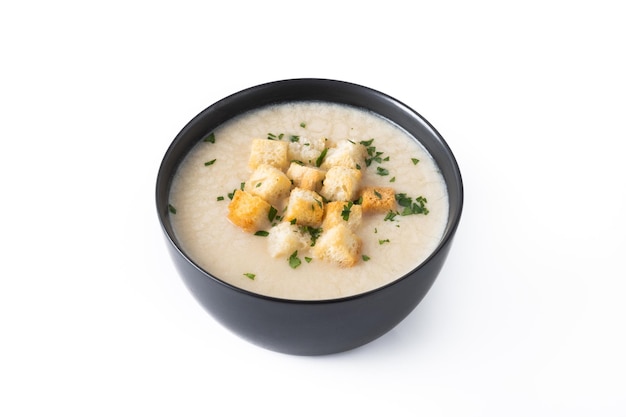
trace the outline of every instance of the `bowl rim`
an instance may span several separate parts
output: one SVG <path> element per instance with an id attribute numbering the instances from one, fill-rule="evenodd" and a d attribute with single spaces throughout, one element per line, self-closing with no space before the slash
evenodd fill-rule
<path id="1" fill-rule="evenodd" d="M 229 289 L 251 297 L 276 303 L 314 305 L 339 303 L 371 296 L 399 283 L 407 279 L 427 264 L 450 244 L 456 233 L 462 216 L 464 201 L 464 188 L 462 175 L 456 157 L 446 141 L 436 128 L 425 118 L 412 108 L 401 101 L 381 91 L 357 83 L 327 78 L 290 78 L 266 82 L 242 89 L 224 97 L 214 102 L 190 119 L 169 144 L 160 162 L 156 182 L 156 202 L 157 214 L 161 228 L 168 242 L 186 262 L 192 266 L 206 278 Z M 458 184 L 458 201 L 456 205 L 455 216 L 450 219 L 450 209 L 445 231 L 434 250 L 418 265 L 402 275 L 383 285 L 357 294 L 334 298 L 312 299 L 292 299 L 273 296 L 250 291 L 229 283 L 212 274 L 201 267 L 188 256 L 177 241 L 166 228 L 165 223 L 169 215 L 168 204 L 160 204 L 159 191 L 164 185 L 169 193 L 172 178 L 165 178 L 163 171 L 174 150 L 188 130 L 201 120 L 208 113 L 212 112 L 215 108 L 256 90 L 271 88 L 271 86 L 288 83 L 309 83 L 332 84 L 349 86 L 379 96 L 401 108 L 408 114 L 428 127 L 441 145 L 448 157 Z M 286 100 L 280 103 L 307 101 L 307 99 L 299 100 Z M 254 106 L 251 110 L 260 109 L 266 105 Z M 319 101 L 333 103 L 331 100 L 317 100 Z M 181 164 L 177 162 L 176 169 Z M 421 142 L 414 136 L 415 141 Z"/>

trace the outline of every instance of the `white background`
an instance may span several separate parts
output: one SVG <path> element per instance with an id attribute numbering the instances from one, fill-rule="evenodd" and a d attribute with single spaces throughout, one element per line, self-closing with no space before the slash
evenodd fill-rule
<path id="1" fill-rule="evenodd" d="M 431 2 L 349 2 L 162 2 L 114 1 L 98 3 L 63 1 L 3 2 L 0 8 L 0 159 L 2 260 L 0 266 L 0 416 L 274 415 L 497 416 L 626 416 L 626 282 L 626 176 L 623 170 L 626 133 L 626 16 L 617 1 Z M 171 140 L 193 116 L 220 98 L 259 83 L 297 77 L 333 78 L 365 85 L 395 96 L 423 115 L 440 131 L 455 153 L 464 176 L 466 196 L 464 216 L 446 266 L 428 296 L 407 319 L 381 339 L 352 352 L 316 358 L 281 355 L 248 344 L 219 325 L 195 302 L 172 267 L 156 215 L 154 191 L 158 166 Z"/>

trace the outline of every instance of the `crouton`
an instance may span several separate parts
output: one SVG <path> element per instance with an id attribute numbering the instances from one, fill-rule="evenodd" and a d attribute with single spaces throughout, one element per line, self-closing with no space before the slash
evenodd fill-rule
<path id="1" fill-rule="evenodd" d="M 350 230 L 355 231 L 357 230 L 361 223 L 362 217 L 362 207 L 347 201 L 335 201 L 329 202 L 325 205 L 325 213 L 322 225 L 322 230 L 327 230 L 338 224 L 345 224 Z"/>
<path id="2" fill-rule="evenodd" d="M 290 141 L 288 145 L 288 157 L 290 161 L 299 161 L 305 164 L 315 165 L 317 160 L 326 146 L 327 140 L 326 138 L 309 139 L 304 137 L 300 137 L 296 140 Z"/>
<path id="3" fill-rule="evenodd" d="M 358 169 L 365 168 L 365 162 L 367 155 L 367 148 L 362 144 L 348 140 L 344 140 L 339 142 L 336 146 L 328 149 L 326 156 L 321 165 L 322 168 L 327 170 L 334 166 L 341 166 L 349 168 Z"/>
<path id="4" fill-rule="evenodd" d="M 264 139 L 253 139 L 248 164 L 251 169 L 255 169 L 262 164 L 268 164 L 282 170 L 286 169 L 288 165 L 288 143 L 283 141 Z"/>
<path id="5" fill-rule="evenodd" d="M 268 237 L 268 249 L 271 256 L 275 258 L 288 256 L 295 251 L 305 249 L 309 244 L 309 237 L 302 233 L 300 226 L 283 221 L 274 227 L 270 229 Z"/>
<path id="6" fill-rule="evenodd" d="M 318 239 L 315 246 L 312 248 L 314 256 L 319 259 L 330 262 L 342 267 L 349 267 L 353 266 L 358 262 L 362 244 L 361 239 L 344 224 L 340 223 L 328 230 L 324 230 Z"/>
<path id="7" fill-rule="evenodd" d="M 265 164 L 260 164 L 253 172 L 245 184 L 245 191 L 262 198 L 271 204 L 275 205 L 288 196 L 292 185 L 291 181 L 283 171 L 271 165 Z"/>
<path id="8" fill-rule="evenodd" d="M 337 201 L 350 201 L 355 200 L 359 186 L 359 182 L 362 175 L 360 170 L 341 166 L 332 166 L 327 172 L 320 193 L 323 196 L 328 200 Z"/>
<path id="9" fill-rule="evenodd" d="M 384 213 L 396 209 L 395 191 L 393 188 L 387 187 L 365 187 L 361 192 L 362 201 L 361 205 L 364 213 Z"/>
<path id="10" fill-rule="evenodd" d="M 265 228 L 269 224 L 268 215 L 270 208 L 270 204 L 261 198 L 239 189 L 234 192 L 233 198 L 228 207 L 228 213 L 227 217 L 231 222 L 245 231 L 251 233 Z"/>
<path id="11" fill-rule="evenodd" d="M 296 224 L 316 227 L 321 225 L 324 212 L 324 205 L 323 198 L 317 193 L 311 190 L 295 187 L 290 194 L 285 215 L 283 220 L 290 222 L 295 222 Z"/>
<path id="12" fill-rule="evenodd" d="M 321 186 L 325 176 L 325 171 L 314 167 L 302 165 L 292 161 L 287 172 L 287 177 L 291 179 L 294 185 L 301 188 L 312 190 L 318 192 Z"/>

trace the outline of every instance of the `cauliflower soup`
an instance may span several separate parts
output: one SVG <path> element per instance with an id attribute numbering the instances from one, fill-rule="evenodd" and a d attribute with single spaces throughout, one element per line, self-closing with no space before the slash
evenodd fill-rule
<path id="1" fill-rule="evenodd" d="M 169 200 L 171 222 L 183 250 L 199 266 L 216 277 L 234 286 L 263 295 L 293 300 L 319 300 L 347 297 L 383 286 L 405 275 L 424 261 L 439 244 L 448 218 L 448 199 L 446 185 L 435 162 L 423 147 L 403 130 L 376 114 L 350 106 L 321 102 L 295 102 L 269 106 L 246 113 L 225 123 L 206 135 L 183 160 L 172 181 Z"/>

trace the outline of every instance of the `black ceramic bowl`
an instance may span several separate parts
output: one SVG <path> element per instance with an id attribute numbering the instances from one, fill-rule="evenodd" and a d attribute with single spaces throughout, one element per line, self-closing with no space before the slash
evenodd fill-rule
<path id="1" fill-rule="evenodd" d="M 202 306 L 224 326 L 248 341 L 271 350 L 296 355 L 317 355 L 341 352 L 363 345 L 383 335 L 403 320 L 418 304 L 428 292 L 444 264 L 460 219 L 463 205 L 463 185 L 457 162 L 445 141 L 427 121 L 410 108 L 386 94 L 352 83 L 321 79 L 294 79 L 267 83 L 238 92 L 215 103 L 196 116 L 181 130 L 168 149 L 161 163 L 156 186 L 156 202 L 160 223 L 168 241 L 167 245 L 179 273 L 188 288 Z M 173 231 L 168 212 L 168 197 L 172 179 L 182 159 L 200 139 L 226 121 L 247 111 L 271 104 L 308 100 L 324 101 L 349 105 L 372 111 L 397 124 L 421 142 L 434 158 L 440 169 L 446 182 L 449 196 L 449 217 L 442 240 L 432 255 L 410 273 L 383 287 L 351 297 L 320 301 L 303 301 L 274 298 L 253 293 L 231 286 L 198 266 L 185 254 Z"/>

